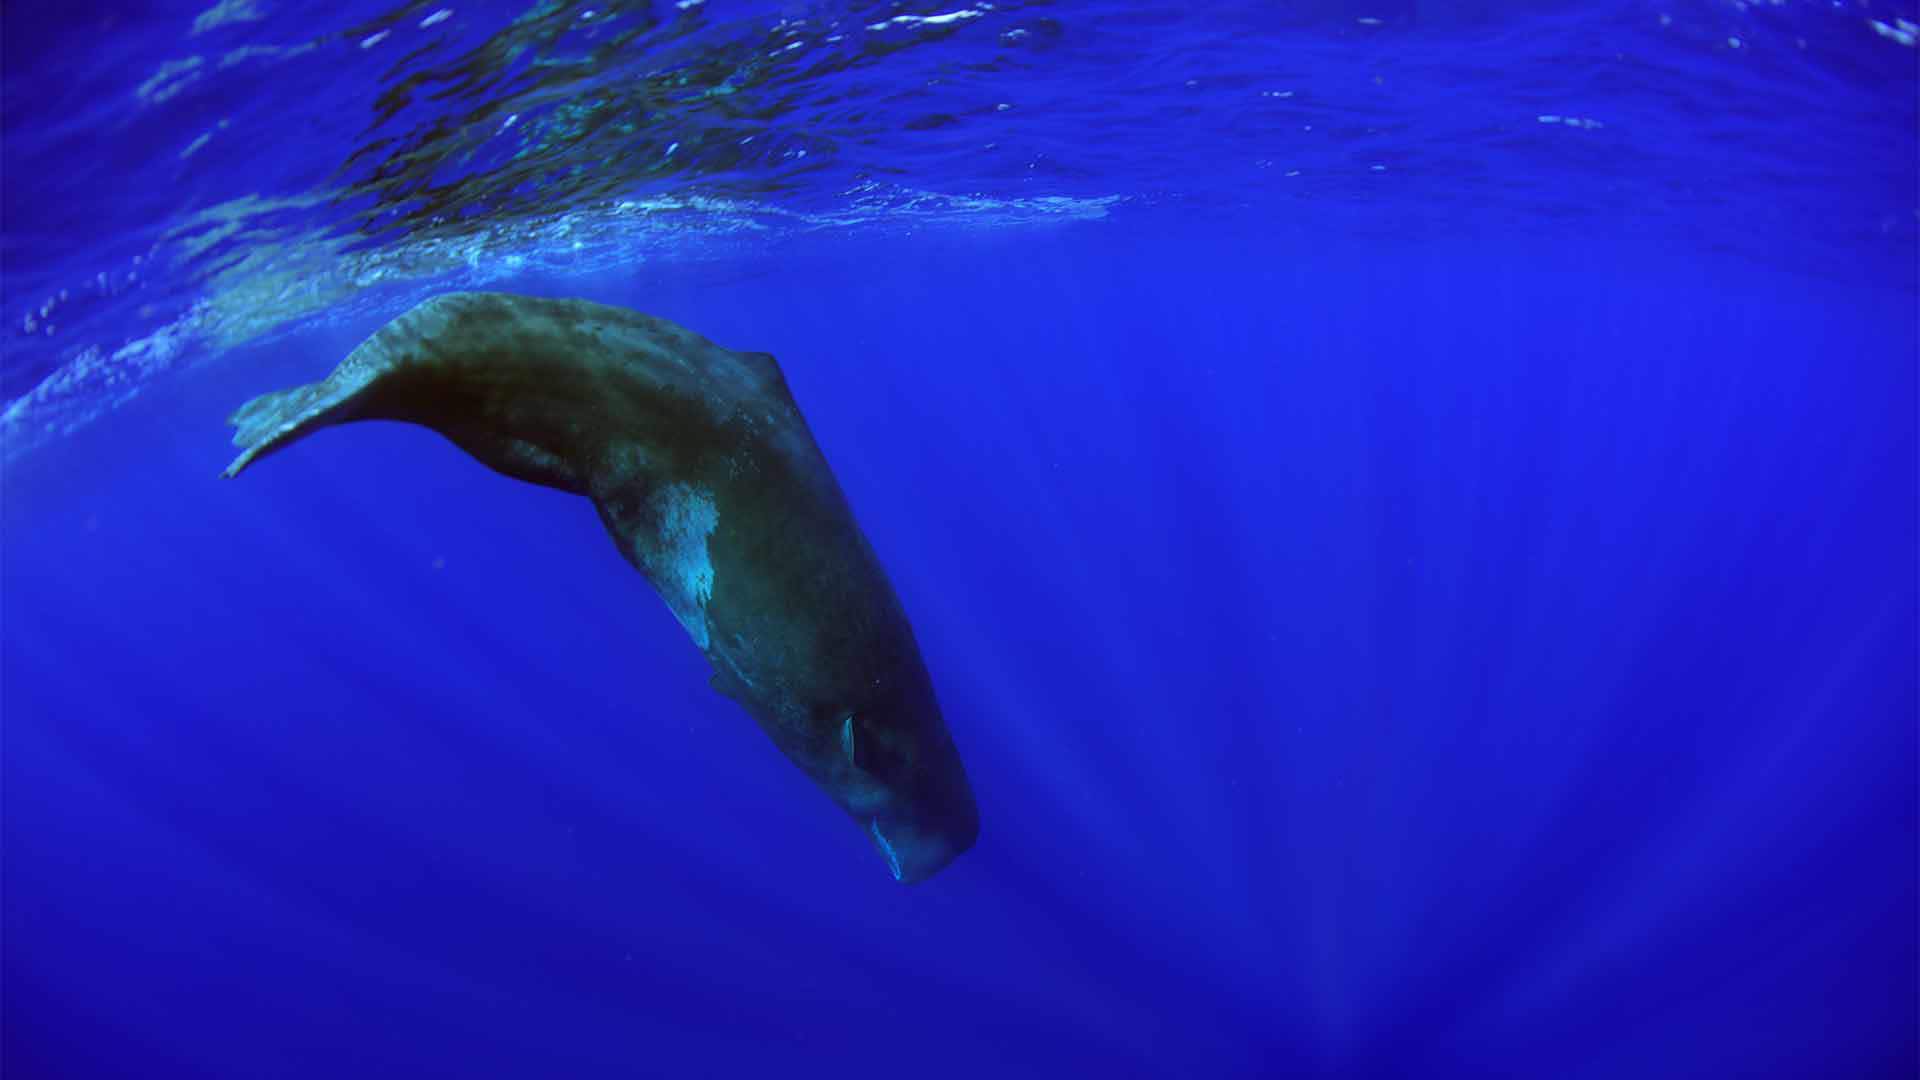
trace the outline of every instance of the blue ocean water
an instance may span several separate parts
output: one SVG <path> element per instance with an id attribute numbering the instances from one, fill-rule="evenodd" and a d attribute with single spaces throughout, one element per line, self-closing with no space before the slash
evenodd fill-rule
<path id="1" fill-rule="evenodd" d="M 1920 1067 L 1920 422 L 1920 26 L 1912 3 L 1008 3 L 197 3 L 9 5 L 0 26 L 0 829 L 0 1067 L 10 1077 L 1459 1076 L 1496 1077 L 1911 1077 Z M 672 319 L 730 347 L 774 354 L 909 613 L 981 807 L 978 846 L 925 884 L 896 885 L 866 840 L 707 680 L 706 663 L 579 498 L 498 477 L 422 428 L 368 423 L 326 432 L 229 483 L 227 414 L 254 394 L 319 378 L 370 332 L 423 298 L 461 287 L 592 298 Z"/>

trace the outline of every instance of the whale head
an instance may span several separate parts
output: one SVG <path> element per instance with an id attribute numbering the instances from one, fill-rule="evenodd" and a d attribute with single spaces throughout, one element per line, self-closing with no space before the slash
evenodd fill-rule
<path id="1" fill-rule="evenodd" d="M 861 707 L 833 709 L 815 731 L 827 736 L 811 738 L 802 753 L 790 753 L 859 826 L 896 881 L 910 885 L 932 876 L 973 845 L 980 829 L 975 801 L 957 750 L 928 691 L 922 700 L 866 702 Z"/>

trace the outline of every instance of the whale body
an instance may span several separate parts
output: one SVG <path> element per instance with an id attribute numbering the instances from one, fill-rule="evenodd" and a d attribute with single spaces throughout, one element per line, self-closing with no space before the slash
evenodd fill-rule
<path id="1" fill-rule="evenodd" d="M 451 293 L 426 301 L 375 332 L 322 381 L 256 397 L 232 415 L 240 454 L 224 472 L 229 477 L 322 427 L 360 420 L 406 421 L 432 428 L 498 473 L 589 497 L 622 555 L 645 576 L 711 664 L 713 687 L 742 705 L 777 747 L 827 793 L 867 836 L 897 881 L 917 883 L 941 869 L 974 843 L 979 828 L 973 795 L 903 608 L 770 355 L 729 350 L 670 322 L 611 305 L 486 293 Z"/>

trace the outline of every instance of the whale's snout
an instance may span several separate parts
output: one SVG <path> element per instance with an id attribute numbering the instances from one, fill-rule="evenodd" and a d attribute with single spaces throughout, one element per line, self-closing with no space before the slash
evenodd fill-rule
<path id="1" fill-rule="evenodd" d="M 913 884 L 932 876 L 973 846 L 978 834 L 977 812 L 970 793 L 963 790 L 964 802 L 956 805 L 917 806 L 902 812 L 882 813 L 871 819 L 866 830 L 895 880 L 905 884 Z"/>
<path id="2" fill-rule="evenodd" d="M 887 721 L 876 725 L 852 713 L 842 722 L 838 742 L 848 784 L 838 793 L 843 806 L 859 821 L 895 880 L 910 885 L 932 876 L 974 845 L 979 831 L 977 807 L 966 773 L 929 692 L 925 699 L 891 712 Z"/>

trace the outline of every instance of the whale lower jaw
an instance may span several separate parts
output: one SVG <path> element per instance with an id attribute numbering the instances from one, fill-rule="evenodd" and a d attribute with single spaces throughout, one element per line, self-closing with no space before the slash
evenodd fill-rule
<path id="1" fill-rule="evenodd" d="M 903 870 L 899 854 L 881 831 L 879 823 L 877 819 L 870 822 L 869 831 L 884 858 L 895 881 L 903 881 Z"/>

